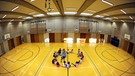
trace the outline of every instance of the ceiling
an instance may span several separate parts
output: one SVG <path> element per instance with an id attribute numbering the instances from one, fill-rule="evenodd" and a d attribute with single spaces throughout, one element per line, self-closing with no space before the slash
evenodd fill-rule
<path id="1" fill-rule="evenodd" d="M 23 21 L 28 19 L 32 19 L 41 17 L 58 16 L 81 16 L 89 18 L 94 18 L 106 20 L 113 21 L 135 22 L 135 0 L 50 0 L 50 8 L 52 8 L 52 11 L 50 12 L 47 11 L 47 9 L 49 6 L 49 0 L 0 0 L 0 22 L 9 21 Z M 16 8 L 16 9 L 13 8 L 17 7 Z"/>

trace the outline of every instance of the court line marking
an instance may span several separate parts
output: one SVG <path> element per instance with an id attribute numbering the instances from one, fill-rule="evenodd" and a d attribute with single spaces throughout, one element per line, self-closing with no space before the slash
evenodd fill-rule
<path id="1" fill-rule="evenodd" d="M 31 59 L 31 60 L 22 66 L 14 70 L 10 71 L 6 73 L 0 73 L 1 74 L 7 74 L 7 73 L 16 71 L 20 69 L 26 65 L 34 59 Z M 9 65 L 11 66 L 7 66 L 9 67 L 5 69 L 7 69 L 13 65 Z M 7 63 L 9 61 L 7 60 L 5 63 Z M 38 53 L 37 54 L 40 52 L 38 50 Z M 38 45 L 37 47 L 39 48 Z M 37 56 L 36 54 L 36 56 L 34 58 Z M 30 51 L 30 50 L 29 49 L 29 51 Z M 16 54 L 15 53 L 15 55 L 16 55 Z M 15 56 L 14 55 L 14 57 L 15 57 Z M 4 66 L 4 65 L 3 64 L 3 66 Z"/>
<path id="2" fill-rule="evenodd" d="M 96 69 L 95 71 L 93 64 L 92 66 L 91 61 L 90 62 L 88 57 L 86 57 L 87 60 L 89 64 L 89 67 L 87 68 L 91 68 L 91 66 L 93 70 L 96 75 L 97 75 Z M 80 47 L 82 45 L 78 44 L 77 44 L 77 48 L 81 48 Z M 85 52 L 85 54 L 86 54 L 86 53 Z M 78 46 L 79 46 L 79 47 L 78 47 Z"/>
<path id="3" fill-rule="evenodd" d="M 99 56 L 99 54 L 98 54 L 96 49 L 99 45 L 98 44 L 95 48 L 95 50 L 98 56 L 105 62 L 112 67 L 122 72 L 125 72 L 129 74 L 135 74 L 135 72 L 131 73 L 131 72 L 124 71 L 118 68 L 117 68 L 110 64 Z M 133 66 L 132 65 L 132 67 L 133 67 Z"/>
<path id="4" fill-rule="evenodd" d="M 51 57 L 54 51 L 51 51 L 51 52 L 46 60 L 43 65 L 44 66 L 46 62 L 47 62 L 50 57 L 50 55 Z M 41 73 L 43 69 L 43 67 L 41 67 L 41 71 L 39 72 L 39 76 L 40 76 Z M 64 50 L 65 47 L 66 49 L 65 45 L 66 44 L 62 45 Z M 56 48 L 56 44 L 55 46 L 54 50 Z M 62 68 L 65 69 L 67 68 Z M 45 67 L 47 67 L 46 65 Z M 61 69 L 61 68 L 60 67 L 60 69 Z"/>
<path id="5" fill-rule="evenodd" d="M 81 45 L 81 47 L 83 50 L 87 55 L 89 59 L 90 59 L 97 70 L 100 76 L 102 76 L 102 75 L 100 71 L 97 67 L 96 65 L 89 55 L 83 47 Z"/>
<path id="6" fill-rule="evenodd" d="M 105 64 L 106 63 L 101 60 L 98 56 L 99 61 L 101 61 L 106 68 L 106 69 L 108 69 L 109 72 L 114 76 L 114 74 L 116 74 L 117 75 L 112 69 L 112 68 L 109 67 L 109 65 L 107 65 L 107 63 Z M 112 71 L 111 72 L 109 70 L 111 69 Z M 115 73 L 113 74 L 113 72 Z M 101 45 L 101 44 L 100 44 Z M 105 44 L 104 45 L 105 45 Z M 109 68 L 110 68 L 110 69 Z"/>
<path id="7" fill-rule="evenodd" d="M 36 76 L 39 70 L 46 59 L 46 58 L 52 50 L 53 48 L 54 50 L 54 47 L 50 49 L 42 61 L 38 68 L 34 74 L 34 76 Z"/>

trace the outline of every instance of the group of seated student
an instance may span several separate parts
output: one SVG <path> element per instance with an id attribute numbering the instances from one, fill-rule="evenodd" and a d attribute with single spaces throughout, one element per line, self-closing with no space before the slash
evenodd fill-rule
<path id="1" fill-rule="evenodd" d="M 84 58 L 83 52 L 80 51 L 80 49 L 78 49 L 78 54 L 77 54 L 80 59 L 81 60 L 79 60 L 74 63 L 71 64 L 75 66 L 75 67 L 79 67 L 77 66 L 82 63 Z"/>
<path id="2" fill-rule="evenodd" d="M 60 63 L 57 61 L 57 57 L 60 56 L 61 56 L 61 63 L 63 60 L 63 67 L 66 68 L 70 68 L 71 67 L 70 62 L 68 62 L 66 63 L 65 59 L 67 55 L 67 54 L 72 53 L 73 53 L 73 48 L 70 52 L 68 48 L 67 51 L 65 49 L 61 50 L 61 48 L 57 51 L 59 52 L 55 52 L 54 51 L 53 56 L 52 64 L 57 65 L 55 66 L 60 67 Z M 78 67 L 79 64 L 82 63 L 84 57 L 83 52 L 80 51 L 80 49 L 78 49 L 78 56 L 80 59 L 78 62 L 77 60 L 75 64 L 71 63 L 76 67 Z"/>
<path id="3" fill-rule="evenodd" d="M 63 61 L 63 67 L 66 68 L 70 68 L 71 66 L 69 61 L 66 65 L 66 61 Z"/>

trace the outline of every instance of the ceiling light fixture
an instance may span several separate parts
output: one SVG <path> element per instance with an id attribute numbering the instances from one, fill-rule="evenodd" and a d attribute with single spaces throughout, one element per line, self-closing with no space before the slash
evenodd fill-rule
<path id="1" fill-rule="evenodd" d="M 19 8 L 19 6 L 17 6 L 15 7 L 10 11 L 13 11 Z"/>
<path id="2" fill-rule="evenodd" d="M 102 0 L 102 2 L 103 2 L 112 6 L 114 5 L 106 0 Z"/>
<path id="3" fill-rule="evenodd" d="M 5 15 L 1 18 L 4 18 L 8 15 Z"/>
<path id="4" fill-rule="evenodd" d="M 120 21 L 124 22 L 126 21 L 122 20 Z"/>
<path id="5" fill-rule="evenodd" d="M 86 13 L 82 13 L 79 15 L 86 16 L 92 16 L 94 14 Z"/>
<path id="6" fill-rule="evenodd" d="M 22 18 L 22 16 L 17 17 L 20 18 Z"/>
<path id="7" fill-rule="evenodd" d="M 58 12 L 49 12 L 46 14 L 51 15 L 60 15 L 60 13 Z"/>
<path id="8" fill-rule="evenodd" d="M 129 16 L 129 18 L 133 20 L 133 17 Z"/>
<path id="9" fill-rule="evenodd" d="M 36 1 L 34 0 L 30 0 L 30 2 Z"/>
<path id="10" fill-rule="evenodd" d="M 50 12 L 54 9 L 50 8 L 50 0 L 45 0 L 45 7 L 47 11 L 48 12 Z M 48 3 L 48 4 L 47 5 L 47 3 Z"/>
<path id="11" fill-rule="evenodd" d="M 123 10 L 121 9 L 119 10 L 125 14 L 128 14 Z"/>
<path id="12" fill-rule="evenodd" d="M 113 17 L 115 19 L 119 19 L 117 17 Z"/>

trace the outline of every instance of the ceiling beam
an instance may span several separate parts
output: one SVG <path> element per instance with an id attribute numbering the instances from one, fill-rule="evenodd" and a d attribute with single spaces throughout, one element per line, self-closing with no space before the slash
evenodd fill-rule
<path id="1" fill-rule="evenodd" d="M 12 15 L 17 15 L 28 16 L 32 17 L 34 16 L 22 13 L 10 11 L 0 11 L 0 14 L 5 14 L 3 15 L 7 14 Z"/>
<path id="2" fill-rule="evenodd" d="M 64 12 L 62 0 L 53 0 L 54 3 L 61 15 L 64 15 Z"/>
<path id="3" fill-rule="evenodd" d="M 135 13 L 130 13 L 126 14 L 118 14 L 107 16 L 103 17 L 105 18 L 110 17 L 114 17 L 127 16 L 135 16 Z"/>
<path id="4" fill-rule="evenodd" d="M 39 8 L 31 4 L 24 0 L 0 0 L 2 1 L 9 2 L 21 5 L 28 8 L 36 11 L 46 15 L 47 17 L 47 13 Z"/>
<path id="5" fill-rule="evenodd" d="M 82 5 L 77 12 L 77 15 L 79 15 L 85 10 L 92 4 L 97 0 L 85 0 L 85 1 Z"/>
<path id="6" fill-rule="evenodd" d="M 121 9 L 130 8 L 135 8 L 135 2 L 131 2 L 133 3 L 127 3 L 115 6 L 102 10 L 94 14 L 93 15 L 93 16 L 101 14 L 112 11 Z"/>

